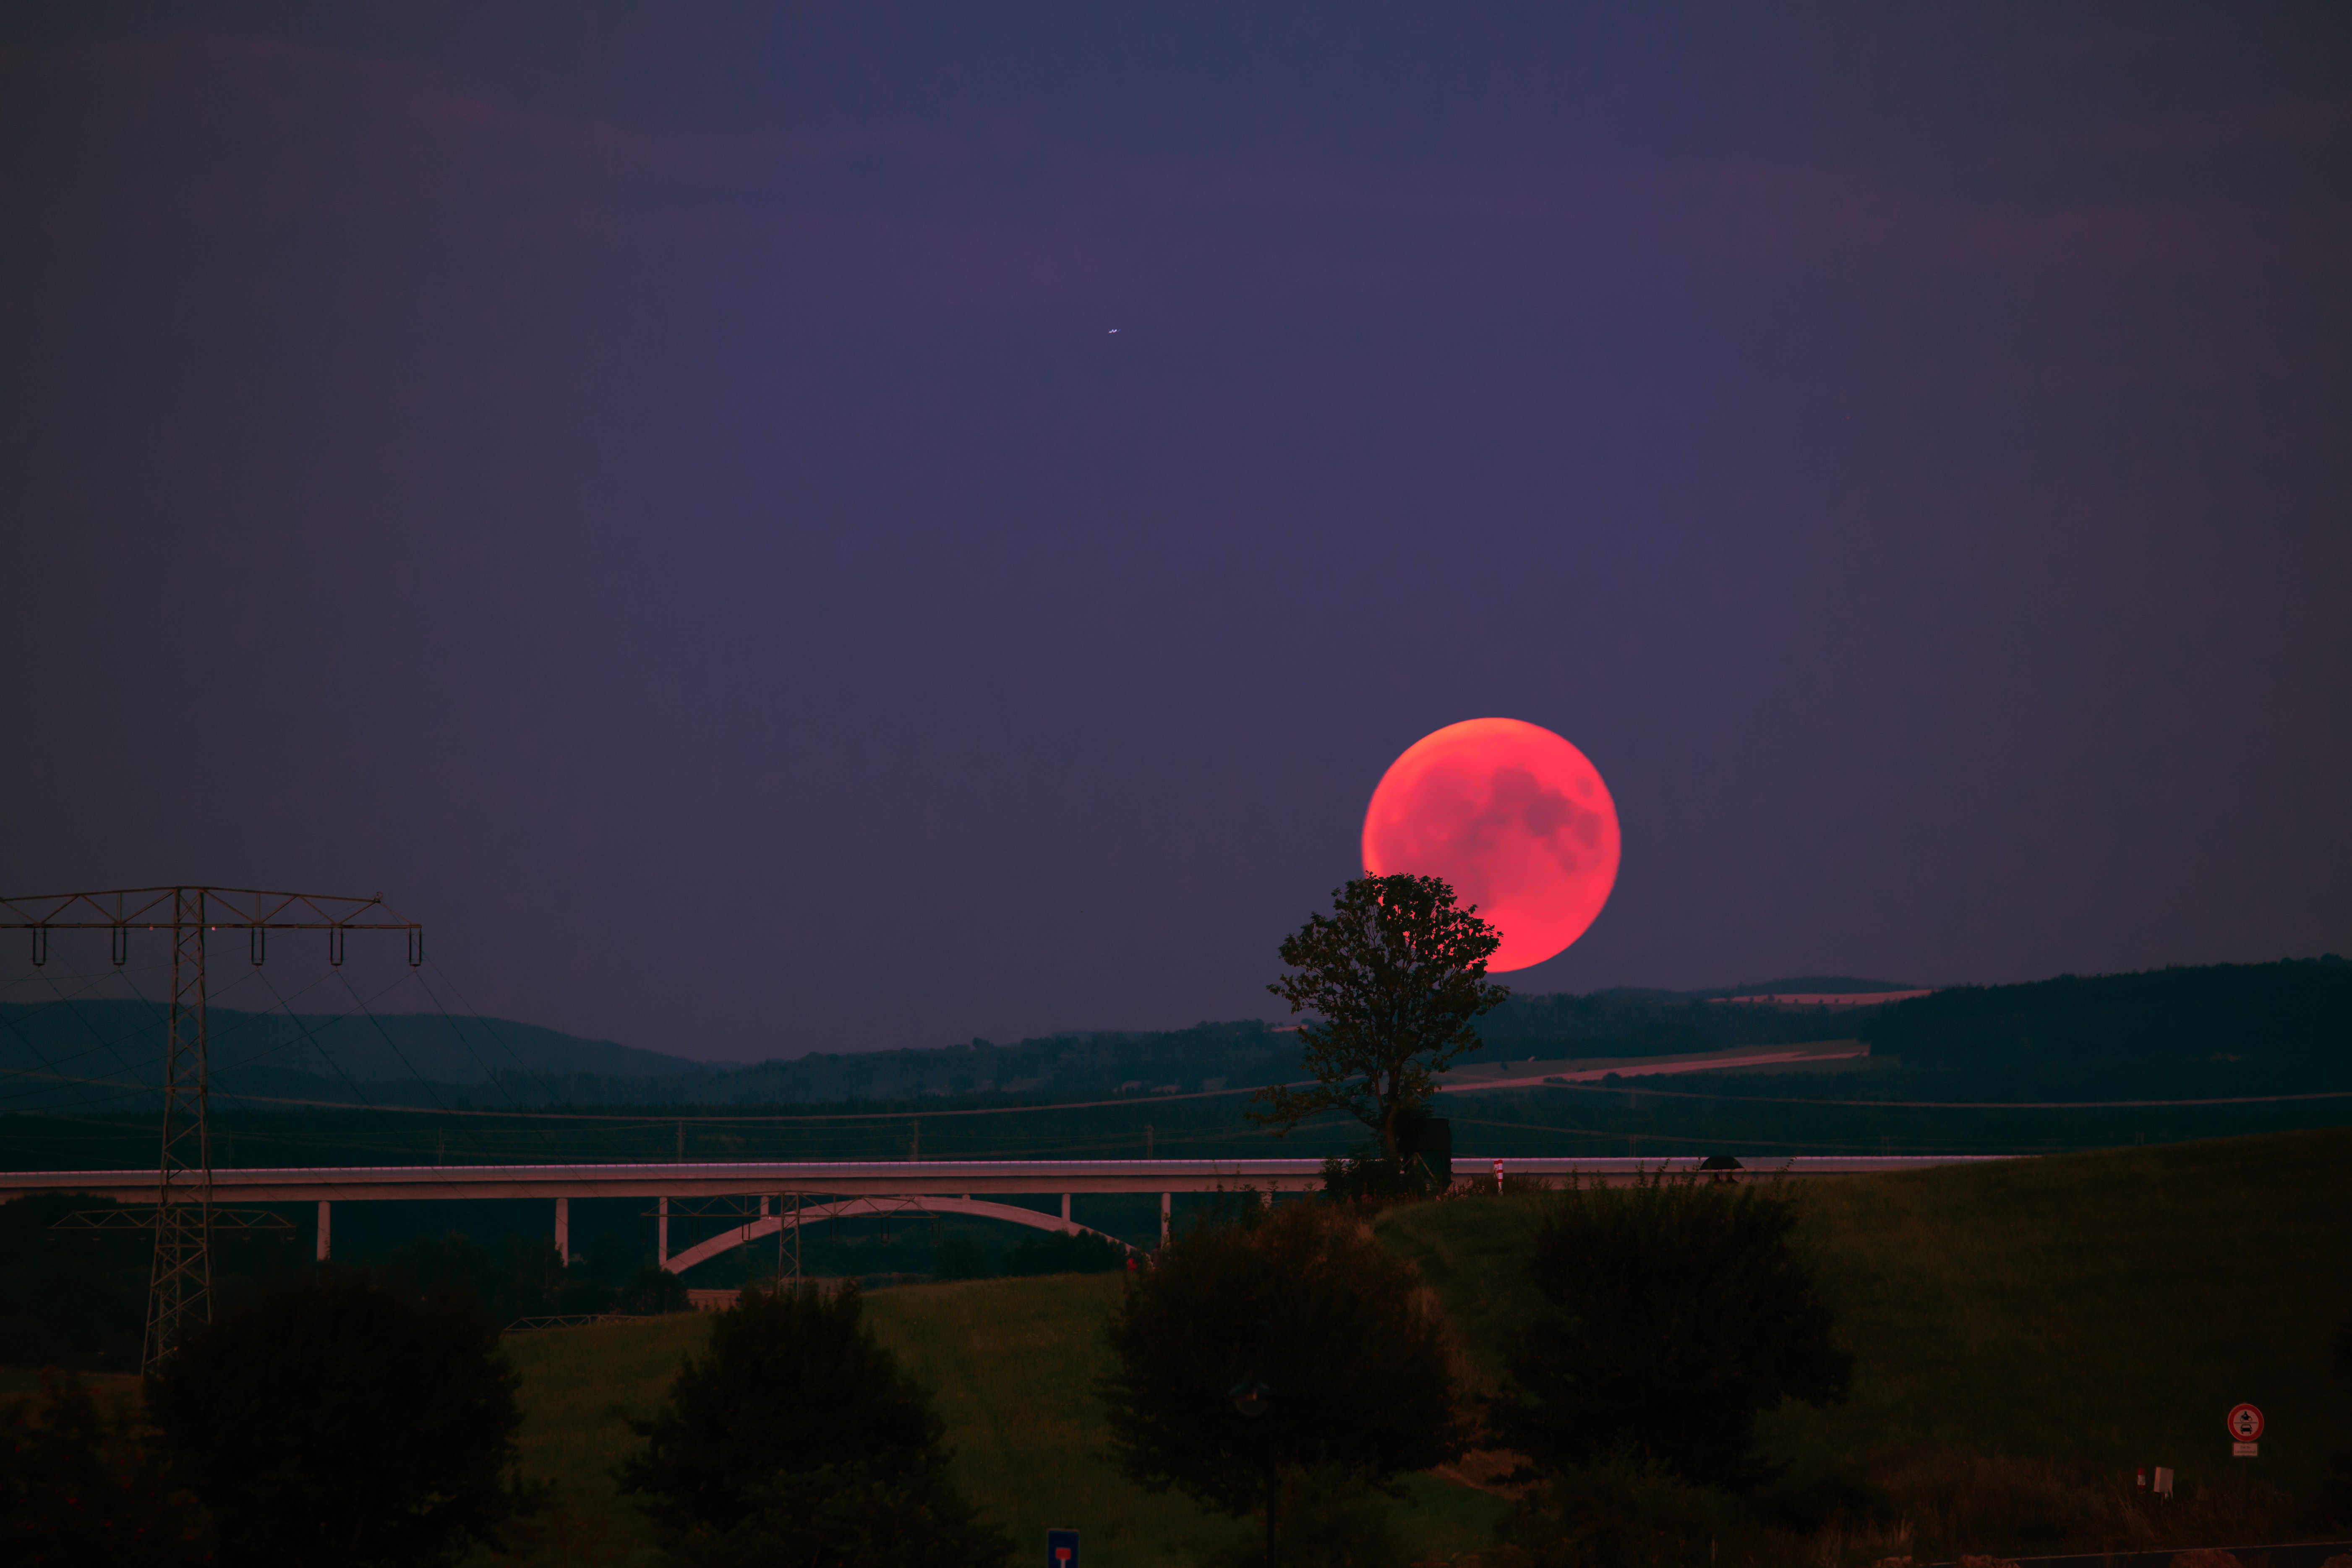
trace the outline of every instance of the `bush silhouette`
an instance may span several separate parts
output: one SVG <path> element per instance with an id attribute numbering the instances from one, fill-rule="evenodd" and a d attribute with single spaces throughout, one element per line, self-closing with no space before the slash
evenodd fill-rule
<path id="1" fill-rule="evenodd" d="M 739 1562 L 982 1563 L 1003 1558 L 1011 1543 L 978 1522 L 948 1485 L 942 1425 L 926 1394 L 862 1321 L 862 1300 L 853 1285 L 829 1299 L 807 1285 L 788 1293 L 748 1290 L 714 1321 L 709 1352 L 682 1367 L 666 1406 L 654 1419 L 629 1422 L 648 1445 L 618 1469 L 623 1491 L 638 1494 L 675 1561 L 698 1564 Z"/>
<path id="2" fill-rule="evenodd" d="M 500 1527 L 536 1501 L 515 1478 L 519 1378 L 499 1351 L 498 1329 L 470 1293 L 445 1289 L 421 1294 L 362 1271 L 336 1269 L 275 1281 L 188 1338 L 147 1383 L 148 1404 L 175 1467 L 214 1519 L 223 1560 L 243 1564 L 420 1564 L 450 1561 L 472 1542 L 497 1543 Z"/>
<path id="3" fill-rule="evenodd" d="M 1779 1472 L 1754 1456 L 1756 1417 L 1790 1398 L 1818 1405 L 1843 1402 L 1850 1385 L 1853 1358 L 1832 1342 L 1832 1316 L 1807 1264 L 1790 1242 L 1797 1217 L 1790 1201 L 1760 1186 L 1719 1186 L 1659 1175 L 1629 1187 L 1578 1186 L 1559 1194 L 1541 1227 L 1528 1274 L 1554 1310 L 1532 1323 L 1507 1360 L 1515 1387 L 1491 1408 L 1495 1423 L 1514 1447 L 1555 1470 L 1587 1463 L 1613 1449 L 1694 1481 L 1746 1489 Z"/>

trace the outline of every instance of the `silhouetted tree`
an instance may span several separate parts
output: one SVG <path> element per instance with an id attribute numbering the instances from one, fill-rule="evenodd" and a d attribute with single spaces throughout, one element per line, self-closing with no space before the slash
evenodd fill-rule
<path id="1" fill-rule="evenodd" d="M 807 1286 L 789 1292 L 744 1291 L 735 1307 L 715 1318 L 709 1352 L 682 1367 L 666 1406 L 654 1419 L 629 1422 L 648 1446 L 618 1469 L 623 1491 L 640 1495 L 661 1536 L 679 1562 L 778 1561 L 772 1549 L 800 1542 L 793 1510 L 823 1495 L 836 1526 L 845 1528 L 843 1510 L 856 1512 L 867 1539 L 911 1552 L 944 1541 L 974 1563 L 1003 1557 L 1011 1544 L 974 1521 L 947 1484 L 943 1426 L 926 1394 L 862 1321 L 862 1299 L 853 1286 L 830 1298 Z M 835 1491 L 810 1477 L 836 1470 Z M 901 1562 L 885 1551 L 858 1561 Z M 934 1561 L 919 1552 L 902 1559 L 911 1564 Z"/>
<path id="2" fill-rule="evenodd" d="M 2340 1451 L 2333 1458 L 2327 1482 L 2328 1504 L 2338 1522 L 2352 1523 L 2352 1450 Z M 2331 1339 L 2331 1350 L 2340 1384 L 2352 1384 L 2352 1312 L 2348 1312 L 2337 1324 Z M 2352 1436 L 2352 1425 L 2347 1425 L 2347 1435 Z"/>
<path id="3" fill-rule="evenodd" d="M 0 1421 L 0 1559 L 17 1568 L 62 1568 L 105 1564 L 110 1568 L 172 1568 L 210 1561 L 208 1522 L 192 1496 L 173 1485 L 128 1413 L 102 1417 L 89 1390 L 76 1374 L 44 1373 L 39 1405 L 18 1400 Z"/>
<path id="4" fill-rule="evenodd" d="M 1382 1158 L 1397 1160 L 1397 1119 L 1426 1103 L 1433 1091 L 1433 1075 L 1480 1043 L 1473 1021 L 1507 999 L 1507 989 L 1485 983 L 1487 963 L 1502 939 L 1473 909 L 1458 908 L 1452 887 L 1437 877 L 1396 875 L 1357 879 L 1334 891 L 1332 916 L 1316 915 L 1280 945 L 1280 958 L 1292 971 L 1267 987 L 1288 1003 L 1292 1013 L 1313 1016 L 1300 1028 L 1303 1061 L 1318 1083 L 1305 1091 L 1278 1086 L 1258 1090 L 1253 1120 L 1286 1131 L 1325 1109 L 1345 1110 L 1379 1136 Z"/>
<path id="5" fill-rule="evenodd" d="M 1844 1402 L 1853 1359 L 1832 1342 L 1832 1317 L 1808 1264 L 1790 1241 L 1797 1217 L 1790 1200 L 1759 1186 L 1720 1186 L 1655 1175 L 1629 1187 L 1581 1186 L 1560 1194 L 1541 1226 L 1527 1273 L 1553 1310 L 1530 1323 L 1507 1359 L 1515 1387 L 1492 1407 L 1496 1425 L 1512 1447 L 1556 1470 L 1625 1447 L 1688 1479 L 1744 1489 L 1779 1472 L 1754 1456 L 1756 1417 L 1791 1398 L 1818 1406 Z"/>
<path id="6" fill-rule="evenodd" d="M 499 1329 L 470 1292 L 444 1288 L 423 1293 L 362 1270 L 335 1269 L 275 1281 L 188 1338 L 147 1383 L 147 1401 L 175 1467 L 214 1518 L 224 1559 L 241 1564 L 422 1564 L 451 1561 L 474 1542 L 497 1544 L 500 1527 L 538 1502 L 516 1474 L 519 1378 L 499 1348 Z"/>
<path id="7" fill-rule="evenodd" d="M 1109 1334 L 1118 1366 L 1099 1385 L 1119 1468 L 1150 1489 L 1178 1489 L 1205 1505 L 1236 1515 L 1266 1508 L 1270 1540 L 1278 1491 L 1294 1488 L 1311 1471 L 1324 1486 L 1376 1487 L 1459 1456 L 1466 1443 L 1453 1395 L 1450 1337 L 1412 1264 L 1382 1248 L 1360 1221 L 1318 1205 L 1286 1205 L 1253 1223 L 1194 1227 L 1162 1250 L 1157 1268 L 1133 1279 Z M 1236 1406 L 1236 1398 L 1262 1405 L 1254 1415 Z"/>
<path id="8" fill-rule="evenodd" d="M 686 1283 L 677 1274 L 649 1263 L 639 1269 L 630 1284 L 621 1291 L 615 1307 L 622 1312 L 639 1315 L 656 1315 L 690 1310 L 691 1304 Z"/>

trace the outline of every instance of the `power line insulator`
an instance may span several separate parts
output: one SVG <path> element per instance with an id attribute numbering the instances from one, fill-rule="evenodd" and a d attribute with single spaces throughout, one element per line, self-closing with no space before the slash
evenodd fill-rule
<path id="1" fill-rule="evenodd" d="M 249 955 L 252 965 L 257 968 L 264 964 L 266 954 L 266 929 L 256 925 L 249 931 Z"/>
<path id="2" fill-rule="evenodd" d="M 47 931 L 45 926 L 36 925 L 32 927 L 32 963 L 37 967 L 45 965 L 47 955 Z"/>
<path id="3" fill-rule="evenodd" d="M 342 963 L 344 956 L 344 931 L 341 925 L 330 925 L 328 929 L 329 945 L 329 955 L 331 965 L 339 967 Z"/>
<path id="4" fill-rule="evenodd" d="M 113 964 L 120 969 L 127 963 L 127 945 L 128 927 L 117 924 L 111 929 L 110 946 L 110 955 Z"/>
<path id="5" fill-rule="evenodd" d="M 411 927 L 407 932 L 408 951 L 408 963 L 411 968 L 421 968 L 424 955 L 424 942 L 421 925 Z"/>

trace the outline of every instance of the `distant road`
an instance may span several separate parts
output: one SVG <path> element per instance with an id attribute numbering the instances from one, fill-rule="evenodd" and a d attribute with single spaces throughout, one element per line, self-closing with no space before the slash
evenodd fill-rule
<path id="1" fill-rule="evenodd" d="M 1869 993 L 1810 993 L 1764 994 L 1709 998 L 1710 1005 L 1780 1005 L 1784 1006 L 1869 1006 L 1885 1005 L 1934 994 L 1931 987 Z"/>
<path id="2" fill-rule="evenodd" d="M 1477 1064 L 1442 1075 L 1438 1086 L 1441 1092 L 1538 1087 L 1547 1084 L 1599 1081 L 1612 1074 L 1629 1078 L 1843 1060 L 1869 1057 L 1870 1046 L 1857 1038 L 1774 1047 L 1747 1047 L 1714 1052 L 1612 1058 L 1528 1059 L 1521 1063 Z"/>

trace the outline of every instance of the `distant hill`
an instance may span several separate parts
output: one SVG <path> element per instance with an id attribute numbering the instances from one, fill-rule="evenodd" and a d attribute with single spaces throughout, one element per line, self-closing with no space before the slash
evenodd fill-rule
<path id="1" fill-rule="evenodd" d="M 704 1063 L 505 1020 L 410 1014 L 374 1018 L 251 1014 L 212 1011 L 213 1083 L 219 1095 L 259 1108 L 311 1101 L 385 1106 L 822 1106 L 951 1099 L 1055 1100 L 1136 1098 L 1252 1087 L 1301 1077 L 1297 1032 L 1253 1019 L 1151 1032 L 1098 1032 L 887 1051 L 818 1051 L 743 1066 Z M 2352 966 L 2330 958 L 1949 989 L 1889 1005 L 1723 1006 L 1713 999 L 1734 994 L 1861 994 L 1905 989 L 1896 982 L 1834 976 L 1785 978 L 1700 992 L 1632 991 L 1514 996 L 1483 1021 L 1480 1060 L 1647 1056 L 1861 1036 L 1881 1058 L 1954 1080 L 1934 1092 L 1958 1096 L 1958 1077 L 2009 1092 L 2024 1072 L 2064 1071 L 2069 1096 L 2103 1083 L 2129 1088 L 2134 1072 L 2158 1063 L 2271 1063 L 2292 1079 L 2303 1065 L 2352 1066 Z M 145 1004 L 106 1001 L 34 1007 L 0 1005 L 0 1109 L 16 1111 L 104 1110 L 149 1100 L 162 1076 L 163 1022 Z"/>
<path id="2" fill-rule="evenodd" d="M 634 1079 L 704 1075 L 702 1063 L 509 1020 L 424 1014 L 352 1016 L 255 1013 L 212 1007 L 206 1024 L 215 1081 L 258 1069 L 294 1075 L 329 1084 L 427 1082 L 464 1087 L 550 1073 Z M 168 1025 L 160 1006 L 134 1000 L 87 1000 L 40 1005 L 0 1005 L 0 1064 L 17 1103 L 37 1085 L 62 1078 L 160 1086 Z"/>
<path id="3" fill-rule="evenodd" d="M 1878 1052 L 1896 1054 L 1912 1065 L 1978 1071 L 2038 1064 L 2307 1061 L 2352 1064 L 2352 963 L 2329 954 L 2322 958 L 2245 965 L 2177 966 L 2135 973 L 2084 977 L 2067 975 L 2032 984 L 1949 988 L 1879 1009 L 1854 1031 Z"/>

